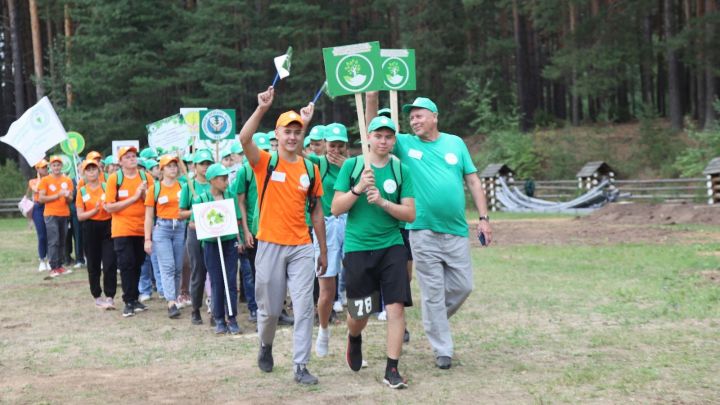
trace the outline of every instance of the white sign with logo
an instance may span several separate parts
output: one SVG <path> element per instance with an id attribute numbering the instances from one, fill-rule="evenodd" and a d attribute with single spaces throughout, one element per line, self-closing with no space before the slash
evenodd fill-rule
<path id="1" fill-rule="evenodd" d="M 234 199 L 224 199 L 226 200 L 214 201 L 206 203 L 194 204 L 192 207 L 198 240 L 220 237 L 239 233 L 235 208 Z"/>

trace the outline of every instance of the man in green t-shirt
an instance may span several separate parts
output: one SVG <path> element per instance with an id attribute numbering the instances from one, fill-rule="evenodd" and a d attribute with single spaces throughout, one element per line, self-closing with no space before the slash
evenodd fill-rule
<path id="1" fill-rule="evenodd" d="M 316 126 L 311 131 L 309 139 L 313 139 L 313 131 L 319 128 L 324 134 L 315 135 L 316 139 L 323 139 L 322 149 L 315 149 L 316 153 L 322 151 L 323 155 L 312 154 L 306 157 L 318 166 L 321 179 L 324 190 L 328 190 L 321 198 L 325 225 L 328 265 L 326 273 L 318 277 L 319 291 L 317 307 L 319 330 L 315 345 L 315 349 L 318 356 L 323 357 L 328 354 L 330 331 L 328 326 L 333 308 L 337 285 L 335 280 L 341 276 L 347 214 L 335 216 L 330 212 L 334 193 L 329 190 L 334 190 L 336 180 L 343 164 L 347 158 L 347 129 L 343 124 L 333 123 L 326 126 Z M 317 238 L 314 239 L 316 261 L 320 251 L 317 242 Z M 338 312 L 342 310 L 342 305 L 338 302 L 339 308 L 334 309 Z"/>
<path id="2" fill-rule="evenodd" d="M 351 369 L 358 372 L 362 365 L 362 342 L 361 333 L 367 323 L 370 313 L 380 311 L 380 293 L 383 298 L 387 315 L 387 356 L 384 383 L 392 388 L 407 388 L 407 381 L 398 372 L 398 363 L 402 348 L 405 325 L 404 307 L 412 305 L 406 269 L 407 253 L 398 227 L 400 221 L 412 222 L 415 218 L 414 189 L 408 168 L 390 155 L 396 140 L 396 130 L 392 120 L 386 117 L 375 117 L 368 126 L 369 153 L 366 157 L 369 164 L 364 168 L 364 157 L 351 158 L 344 162 L 335 184 L 335 195 L 331 206 L 333 215 L 348 214 L 345 238 L 345 270 L 348 311 L 347 323 L 349 332 L 346 359 Z"/>
<path id="3" fill-rule="evenodd" d="M 419 97 L 411 104 L 404 105 L 401 111 L 408 116 L 413 135 L 399 133 L 393 153 L 411 170 L 416 187 L 416 220 L 407 224 L 418 281 L 421 291 L 423 324 L 426 334 L 435 354 L 437 368 L 450 369 L 454 348 L 448 319 L 458 310 L 473 289 L 473 275 L 469 244 L 469 232 L 465 214 L 465 199 L 464 184 L 469 189 L 479 214 L 478 236 L 489 244 L 492 238 L 485 195 L 467 147 L 460 137 L 438 131 L 438 107 L 429 98 Z M 368 109 L 377 108 L 377 93 L 368 96 Z"/>

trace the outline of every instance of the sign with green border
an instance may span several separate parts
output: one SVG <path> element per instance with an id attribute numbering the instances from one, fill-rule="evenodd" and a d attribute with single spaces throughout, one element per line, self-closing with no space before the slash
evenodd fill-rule
<path id="1" fill-rule="evenodd" d="M 380 49 L 381 63 L 381 68 L 383 83 L 383 90 L 406 91 L 412 91 L 416 89 L 415 53 L 414 49 Z"/>
<path id="2" fill-rule="evenodd" d="M 324 63 L 329 94 L 333 97 L 383 89 L 383 81 L 381 71 L 380 46 L 378 41 L 328 48 L 323 48 Z"/>
<path id="3" fill-rule="evenodd" d="M 215 141 L 234 138 L 236 133 L 236 113 L 234 109 L 215 109 L 211 110 L 200 111 L 200 139 L 205 139 Z"/>
<path id="4" fill-rule="evenodd" d="M 80 133 L 73 131 L 69 131 L 67 134 L 68 138 L 60 143 L 61 150 L 65 153 L 69 155 L 73 155 L 80 154 L 83 150 L 85 146 L 85 142 L 84 138 Z"/>

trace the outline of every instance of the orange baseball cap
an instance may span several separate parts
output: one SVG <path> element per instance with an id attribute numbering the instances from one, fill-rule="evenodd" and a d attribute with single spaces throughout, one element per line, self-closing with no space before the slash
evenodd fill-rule
<path id="1" fill-rule="evenodd" d="M 49 158 L 49 163 L 51 164 L 56 161 L 62 164 L 63 162 L 62 158 L 61 157 L 57 155 L 54 155 Z"/>
<path id="2" fill-rule="evenodd" d="M 97 167 L 98 167 L 98 165 L 96 161 L 92 159 L 86 159 L 82 164 L 82 170 L 85 171 L 88 165 L 93 165 Z"/>
<path id="3" fill-rule="evenodd" d="M 36 169 L 39 168 L 45 167 L 49 164 L 47 160 L 43 159 L 42 160 L 35 164 L 34 166 Z"/>
<path id="4" fill-rule="evenodd" d="M 162 169 L 168 164 L 172 162 L 174 162 L 178 163 L 178 157 L 173 155 L 165 155 L 161 157 L 159 161 L 159 165 L 160 169 Z"/>
<path id="5" fill-rule="evenodd" d="M 96 151 L 92 151 L 88 153 L 86 157 L 86 160 L 89 160 L 102 159 L 102 154 Z"/>
<path id="6" fill-rule="evenodd" d="M 297 122 L 304 128 L 304 124 L 302 118 L 299 114 L 292 110 L 284 113 L 280 115 L 276 123 L 276 128 L 280 127 L 284 127 L 288 125 L 293 122 Z"/>
<path id="7" fill-rule="evenodd" d="M 138 151 L 137 148 L 133 146 L 123 146 L 125 147 L 121 147 L 118 152 L 118 160 L 122 158 L 125 154 L 131 151 L 135 152 L 137 155 Z"/>

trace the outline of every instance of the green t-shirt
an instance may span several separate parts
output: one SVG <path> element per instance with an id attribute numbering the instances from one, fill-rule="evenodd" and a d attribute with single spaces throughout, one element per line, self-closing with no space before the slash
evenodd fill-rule
<path id="1" fill-rule="evenodd" d="M 381 207 L 369 204 L 364 192 L 356 201 L 349 211 L 346 225 L 345 242 L 345 252 L 377 250 L 396 245 L 403 245 L 403 240 L 399 230 L 399 221 L 384 211 Z M 414 198 L 413 183 L 407 166 L 401 165 L 402 184 L 399 188 L 392 170 L 392 165 L 389 161 L 383 168 L 372 167 L 380 193 L 383 198 L 395 203 L 399 202 L 398 193 L 400 193 L 400 198 Z M 352 172 L 355 165 L 356 158 L 351 158 L 346 160 L 341 169 L 335 184 L 335 191 L 346 192 L 350 190 Z"/>
<path id="2" fill-rule="evenodd" d="M 241 213 L 238 207 L 237 194 L 234 194 L 229 188 L 225 190 L 224 195 L 225 199 L 233 199 L 236 214 L 236 218 L 238 221 L 242 219 Z M 206 191 L 208 192 L 199 193 L 197 197 L 193 198 L 192 204 L 196 204 L 209 202 L 214 201 L 214 197 L 211 195 L 210 191 Z M 232 234 L 220 237 L 221 241 L 233 240 L 238 238 L 238 234 Z M 203 247 L 206 242 L 214 242 L 217 240 L 213 238 L 199 240 L 203 243 Z M 239 229 L 239 234 L 242 241 L 243 236 L 243 232 L 240 226 Z M 194 212 L 191 216 L 190 220 L 194 222 Z"/>
<path id="3" fill-rule="evenodd" d="M 248 227 L 253 235 L 257 235 L 258 230 L 257 227 L 258 220 L 256 210 L 258 196 L 255 175 L 252 169 L 247 161 L 238 171 L 234 181 L 231 187 L 231 191 L 236 195 L 241 194 L 246 194 L 245 204 L 246 206 Z"/>
<path id="4" fill-rule="evenodd" d="M 322 182 L 323 190 L 330 190 L 329 192 L 325 192 L 321 198 L 324 217 L 332 216 L 331 209 L 332 202 L 334 195 L 334 186 L 341 169 L 340 167 L 332 164 L 328 161 L 326 156 L 321 156 L 319 157 L 313 154 L 308 156 L 308 159 L 318 166 Z M 325 172 L 323 174 L 323 168 L 325 168 Z"/>
<path id="5" fill-rule="evenodd" d="M 416 221 L 407 225 L 407 230 L 426 230 L 468 237 L 468 227 L 465 215 L 464 175 L 478 172 L 462 139 L 454 135 L 441 133 L 437 140 L 430 142 L 422 141 L 419 137 L 406 134 L 399 134 L 393 152 L 409 169 L 416 183 L 418 183 L 415 202 L 416 206 Z"/>
<path id="6" fill-rule="evenodd" d="M 204 193 L 209 193 L 211 187 L 209 182 L 201 183 L 196 179 L 192 179 L 192 183 L 194 188 L 195 194 L 196 195 L 200 195 Z"/>

